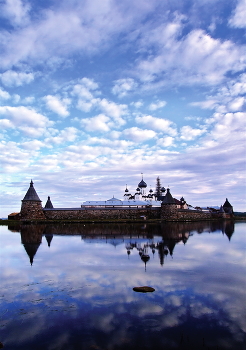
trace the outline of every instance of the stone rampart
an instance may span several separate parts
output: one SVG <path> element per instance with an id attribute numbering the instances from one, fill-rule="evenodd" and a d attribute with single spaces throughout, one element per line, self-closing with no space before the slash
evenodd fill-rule
<path id="1" fill-rule="evenodd" d="M 177 212 L 178 220 L 184 221 L 189 220 L 208 220 L 212 218 L 211 213 L 209 212 L 205 212 L 192 210 L 178 209 Z"/>
<path id="2" fill-rule="evenodd" d="M 45 217 L 41 203 L 41 201 L 27 200 L 23 200 L 20 214 L 21 214 L 20 217 L 21 220 L 43 220 L 47 219 Z"/>
<path id="3" fill-rule="evenodd" d="M 155 219 L 160 218 L 160 208 L 135 208 L 119 209 L 115 208 L 91 209 L 78 208 L 76 209 L 43 209 L 44 214 L 46 219 L 51 220 L 115 220 L 119 219 L 132 220 L 141 220 L 144 216 L 147 219 Z"/>
<path id="4" fill-rule="evenodd" d="M 163 221 L 191 221 L 208 220 L 214 218 L 222 218 L 224 214 L 216 214 L 216 217 L 209 212 L 203 212 L 198 210 L 178 209 L 175 204 L 164 204 L 160 207 L 138 208 L 60 208 L 62 209 L 54 208 L 50 209 L 42 208 L 40 202 L 29 201 L 27 202 L 23 202 L 21 212 L 21 220 L 74 220 L 81 221 L 85 220 L 92 221 L 129 220 L 141 220 L 146 219 L 159 219 Z"/>
<path id="5" fill-rule="evenodd" d="M 212 218 L 212 216 L 210 212 L 203 212 L 198 210 L 180 209 L 177 208 L 176 204 L 165 204 L 163 203 L 161 207 L 161 220 L 166 221 L 189 221 L 204 220 L 208 220 Z"/>
<path id="6" fill-rule="evenodd" d="M 162 202 L 161 209 L 161 220 L 168 221 L 177 221 L 178 219 L 178 213 L 176 204 L 163 204 Z"/>

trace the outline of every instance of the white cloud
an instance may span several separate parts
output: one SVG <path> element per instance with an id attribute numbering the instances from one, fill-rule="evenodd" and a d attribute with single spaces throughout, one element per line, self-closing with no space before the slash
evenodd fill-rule
<path id="1" fill-rule="evenodd" d="M 43 98 L 46 103 L 46 107 L 52 111 L 63 117 L 67 117 L 69 114 L 69 110 L 68 112 L 67 108 L 71 101 L 69 100 L 71 99 L 64 98 L 66 99 L 61 99 L 57 96 L 48 95 Z"/>
<path id="2" fill-rule="evenodd" d="M 198 137 L 205 133 L 207 131 L 204 129 L 199 129 L 193 128 L 189 126 L 183 126 L 181 129 L 181 135 L 180 137 L 182 140 L 189 141 L 193 140 Z"/>
<path id="3" fill-rule="evenodd" d="M 78 81 L 80 82 L 80 83 L 85 86 L 90 90 L 97 90 L 99 86 L 98 85 L 93 79 L 90 79 L 86 77 L 84 77 Z"/>
<path id="4" fill-rule="evenodd" d="M 125 96 L 131 91 L 137 88 L 138 84 L 131 78 L 126 78 L 124 79 L 120 79 L 116 81 L 114 86 L 112 89 L 112 93 L 116 95 L 121 98 Z"/>
<path id="5" fill-rule="evenodd" d="M 15 65 L 21 62 L 26 62 L 36 64 L 47 64 L 51 58 L 52 61 L 60 61 L 67 58 L 78 52 L 83 55 L 100 52 L 109 46 L 115 36 L 125 30 L 130 30 L 150 9 L 155 7 L 155 2 L 147 3 L 147 1 L 142 0 L 140 4 L 128 1 L 119 7 L 117 2 L 113 1 L 109 1 L 102 3 L 97 0 L 92 0 L 88 2 L 73 1 L 72 3 L 62 1 L 58 2 L 52 7 L 41 9 L 30 21 L 30 23 L 25 22 L 25 26 L 15 31 L 6 31 L 0 36 L 0 40 L 3 50 L 1 65 L 7 67 Z"/>
<path id="6" fill-rule="evenodd" d="M 93 96 L 89 89 L 85 86 L 81 84 L 77 84 L 73 87 L 72 94 L 72 95 L 76 95 L 80 98 L 84 99 L 85 100 L 90 100 L 94 97 Z"/>
<path id="7" fill-rule="evenodd" d="M 246 28 L 246 19 L 245 21 L 246 15 L 246 0 L 239 0 L 231 18 L 230 17 L 229 23 L 232 27 L 241 28 Z"/>
<path id="8" fill-rule="evenodd" d="M 222 87 L 221 90 L 222 93 L 226 93 L 227 91 L 227 94 L 234 96 L 246 94 L 246 73 L 242 74 L 236 79 L 228 81 L 227 87 Z"/>
<path id="9" fill-rule="evenodd" d="M 174 145 L 174 141 L 175 139 L 173 137 L 169 136 L 167 137 L 166 137 L 158 139 L 157 144 L 158 145 L 162 147 L 170 147 Z"/>
<path id="10" fill-rule="evenodd" d="M 237 77 L 228 81 L 227 84 L 220 86 L 215 93 L 213 97 L 209 96 L 207 98 L 205 101 L 202 101 L 190 103 L 191 106 L 199 107 L 203 109 L 213 109 L 217 112 L 222 113 L 230 112 L 241 111 L 246 101 L 245 97 L 246 89 L 246 74 L 242 74 Z"/>
<path id="11" fill-rule="evenodd" d="M 47 147 L 46 143 L 43 142 L 39 140 L 34 140 L 30 141 L 22 142 L 21 147 L 27 150 L 32 150 L 36 151 L 39 150 L 44 147 Z"/>
<path id="12" fill-rule="evenodd" d="M 21 26 L 26 25 L 29 21 L 29 12 L 31 8 L 29 3 L 28 2 L 24 2 L 20 0 L 5 0 L 5 1 L 1 7 L 2 16 L 6 17 L 11 23 L 13 25 Z"/>
<path id="13" fill-rule="evenodd" d="M 174 123 L 172 121 L 162 118 L 157 118 L 150 115 L 145 115 L 147 116 L 139 116 L 135 118 L 136 122 L 139 124 L 145 125 L 151 129 L 152 129 L 158 132 L 161 132 L 169 134 L 172 136 L 173 136 L 177 135 L 177 131 L 176 131 Z"/>
<path id="14" fill-rule="evenodd" d="M 10 122 L 9 127 L 13 127 L 17 128 L 22 131 L 27 135 L 31 137 L 38 137 L 42 135 L 45 131 L 47 127 L 52 125 L 53 123 L 46 117 L 32 109 L 22 106 L 16 107 L 4 106 L 0 108 L 0 115 L 3 115 L 5 120 L 9 120 Z"/>
<path id="15" fill-rule="evenodd" d="M 18 104 L 21 98 L 20 95 L 16 94 L 12 95 L 12 100 L 14 104 Z"/>
<path id="16" fill-rule="evenodd" d="M 23 104 L 28 104 L 26 105 L 34 103 L 35 99 L 35 97 L 33 96 L 27 96 L 29 97 L 25 97 L 22 101 Z"/>
<path id="17" fill-rule="evenodd" d="M 30 154 L 25 150 L 21 149 L 19 145 L 15 142 L 11 141 L 7 142 L 4 141 L 0 142 L 0 160 L 2 169 L 7 173 L 14 173 L 16 174 L 22 171 L 27 171 L 29 166 L 30 166 Z"/>
<path id="18" fill-rule="evenodd" d="M 236 98 L 231 101 L 230 102 L 227 107 L 228 107 L 228 110 L 233 112 L 238 111 L 240 111 L 241 110 L 243 106 L 246 101 L 246 99 L 243 97 L 239 97 L 237 98 Z"/>
<path id="19" fill-rule="evenodd" d="M 140 109 L 143 105 L 143 102 L 142 101 L 139 101 L 135 102 L 131 102 L 130 105 L 131 105 L 138 109 L 139 107 Z"/>
<path id="20" fill-rule="evenodd" d="M 78 109 L 84 111 L 84 112 L 88 112 L 94 107 L 98 104 L 98 99 L 95 99 L 93 98 L 89 101 L 85 101 L 81 99 L 78 100 L 77 107 Z"/>
<path id="21" fill-rule="evenodd" d="M 120 137 L 121 133 L 119 131 L 113 130 L 110 132 L 110 137 L 113 139 L 118 139 Z"/>
<path id="22" fill-rule="evenodd" d="M 87 141 L 86 143 L 90 145 L 100 145 L 116 148 L 116 146 L 118 150 L 121 154 L 123 151 L 123 149 L 127 149 L 129 147 L 133 145 L 133 143 L 129 141 L 125 140 L 119 140 L 104 138 L 94 137 L 90 137 Z M 110 135 L 112 138 L 112 134 L 110 131 Z"/>
<path id="23" fill-rule="evenodd" d="M 81 110 L 85 112 L 88 112 L 94 107 L 98 104 L 99 99 L 94 96 L 96 95 L 97 97 L 100 93 L 98 89 L 98 84 L 92 79 L 90 79 L 85 77 L 81 79 L 80 79 L 78 84 L 75 84 L 72 88 L 71 92 L 71 96 L 75 96 L 78 98 L 77 107 L 80 111 Z"/>
<path id="24" fill-rule="evenodd" d="M 73 142 L 76 140 L 78 132 L 79 132 L 78 129 L 77 129 L 73 127 L 68 127 L 62 130 L 61 131 L 55 130 L 57 134 L 56 136 L 52 136 L 45 139 L 45 141 L 46 145 L 55 144 L 63 144 L 67 142 Z"/>
<path id="25" fill-rule="evenodd" d="M 149 110 L 154 111 L 163 107 L 166 105 L 166 101 L 158 101 L 160 100 L 156 101 L 155 103 L 151 103 L 149 107 Z"/>
<path id="26" fill-rule="evenodd" d="M 11 96 L 10 95 L 7 91 L 3 90 L 0 86 L 0 99 L 5 100 L 10 99 Z"/>
<path id="27" fill-rule="evenodd" d="M 211 131 L 211 135 L 215 140 L 219 140 L 223 139 L 225 141 L 231 140 L 231 142 L 239 141 L 241 139 L 243 143 L 245 140 L 246 112 L 238 112 L 236 113 L 228 113 L 224 114 L 220 113 L 215 113 L 213 117 L 214 122 L 215 120 L 215 125 L 213 130 Z"/>
<path id="28" fill-rule="evenodd" d="M 108 100 L 104 98 L 98 103 L 99 107 L 104 113 L 110 117 L 112 117 L 119 126 L 121 126 L 125 124 L 125 120 L 121 117 L 129 112 L 127 110 L 127 105 L 123 104 L 117 104 Z"/>
<path id="29" fill-rule="evenodd" d="M 156 134 L 153 130 L 141 129 L 137 127 L 130 127 L 132 128 L 125 129 L 122 133 L 125 137 L 133 141 L 134 142 L 144 142 L 153 138 L 157 135 Z"/>
<path id="30" fill-rule="evenodd" d="M 0 73 L 0 78 L 2 82 L 4 85 L 9 87 L 16 86 L 22 86 L 22 85 L 31 83 L 34 79 L 34 75 L 33 73 L 17 72 L 16 72 L 12 70 L 9 70 L 5 72 L 1 74 Z"/>
<path id="31" fill-rule="evenodd" d="M 190 105 L 195 107 L 199 107 L 203 109 L 214 109 L 218 104 L 218 100 L 214 99 L 211 99 L 209 100 L 197 102 L 194 102 L 190 103 Z"/>
<path id="32" fill-rule="evenodd" d="M 0 124 L 1 128 L 5 129 L 6 128 L 14 128 L 14 124 L 8 119 L 0 119 Z"/>
<path id="33" fill-rule="evenodd" d="M 103 114 L 100 114 L 96 116 L 91 118 L 86 118 L 81 120 L 81 125 L 84 126 L 86 131 L 90 131 L 93 132 L 97 131 L 102 132 L 106 132 L 110 130 L 109 124 L 110 120 L 110 118 Z"/>
<path id="34" fill-rule="evenodd" d="M 140 80 L 153 84 L 156 80 L 160 81 L 163 74 L 163 80 L 162 84 L 169 84 L 187 85 L 200 83 L 205 84 L 212 85 L 220 83 L 225 77 L 228 72 L 238 72 L 244 69 L 246 65 L 246 59 L 245 48 L 238 46 L 229 40 L 223 41 L 220 39 L 215 39 L 200 29 L 195 29 L 190 32 L 180 40 L 179 36 L 180 32 L 181 24 L 174 24 L 173 30 L 170 30 L 170 24 L 163 24 L 150 32 L 148 37 L 150 41 L 146 43 L 145 51 L 151 47 L 156 46 L 156 54 L 152 54 L 146 59 L 138 62 L 137 73 Z"/>

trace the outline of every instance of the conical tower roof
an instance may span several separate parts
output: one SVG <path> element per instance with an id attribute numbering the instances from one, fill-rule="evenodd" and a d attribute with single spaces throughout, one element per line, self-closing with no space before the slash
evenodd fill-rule
<path id="1" fill-rule="evenodd" d="M 30 261 L 31 266 L 33 263 L 34 257 L 40 245 L 40 243 L 32 244 L 34 243 L 25 243 L 24 245 L 23 243 L 24 249 L 25 247 L 26 253 L 28 254 Z"/>
<path id="2" fill-rule="evenodd" d="M 167 204 L 175 204 L 175 201 L 170 192 L 170 190 L 168 187 L 167 191 L 166 195 L 165 195 L 162 203 Z"/>
<path id="3" fill-rule="evenodd" d="M 46 240 L 48 244 L 49 248 L 51 243 L 51 242 L 53 238 L 53 234 L 45 234 Z"/>
<path id="4" fill-rule="evenodd" d="M 227 198 L 226 199 L 226 200 L 223 206 L 224 207 L 222 208 L 227 207 L 231 208 L 232 206 L 229 202 Z"/>
<path id="5" fill-rule="evenodd" d="M 33 185 L 33 181 L 31 180 L 29 189 L 28 190 L 24 198 L 23 197 L 23 201 L 39 201 L 41 202 L 40 198 L 39 198 Z"/>
<path id="6" fill-rule="evenodd" d="M 50 197 L 49 195 L 46 203 L 45 208 L 50 209 L 54 208 L 53 207 L 53 205 L 50 199 Z"/>

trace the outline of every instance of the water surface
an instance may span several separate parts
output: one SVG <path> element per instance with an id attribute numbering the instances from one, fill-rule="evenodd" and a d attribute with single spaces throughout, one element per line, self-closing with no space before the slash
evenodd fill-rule
<path id="1" fill-rule="evenodd" d="M 28 225 L 8 227 L 1 225 L 0 240 L 1 246 L 0 339 L 5 349 L 18 350 L 40 349 L 59 350 L 101 349 L 105 350 L 128 349 L 245 349 L 246 313 L 246 266 L 245 262 L 246 242 L 245 234 L 246 223 L 235 223 L 230 221 L 210 222 L 159 224 L 94 224 L 80 225 L 76 224 L 54 225 Z M 154 293 L 137 293 L 132 290 L 137 286 L 150 286 L 156 289 Z"/>

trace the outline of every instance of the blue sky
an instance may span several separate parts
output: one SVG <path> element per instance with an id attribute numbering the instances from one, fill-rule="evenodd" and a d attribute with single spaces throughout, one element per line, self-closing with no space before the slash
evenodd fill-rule
<path id="1" fill-rule="evenodd" d="M 170 186 L 171 192 L 177 198 L 184 196 L 190 205 L 222 205 L 227 197 L 236 210 L 245 210 L 245 157 L 246 55 L 245 34 L 246 0 L 230 1 L 221 0 L 179 1 L 144 0 L 119 2 L 114 0 L 66 1 L 40 1 L 0 0 L 0 7 L 0 78 L 1 196 L 1 217 L 20 209 L 20 202 L 27 190 L 31 179 L 44 205 L 49 194 L 56 207 L 69 206 L 78 207 L 84 200 L 95 199 L 122 198 L 126 183 L 133 194 L 142 174 L 149 187 L 155 188 L 156 176 L 160 177 L 163 186 Z"/>

